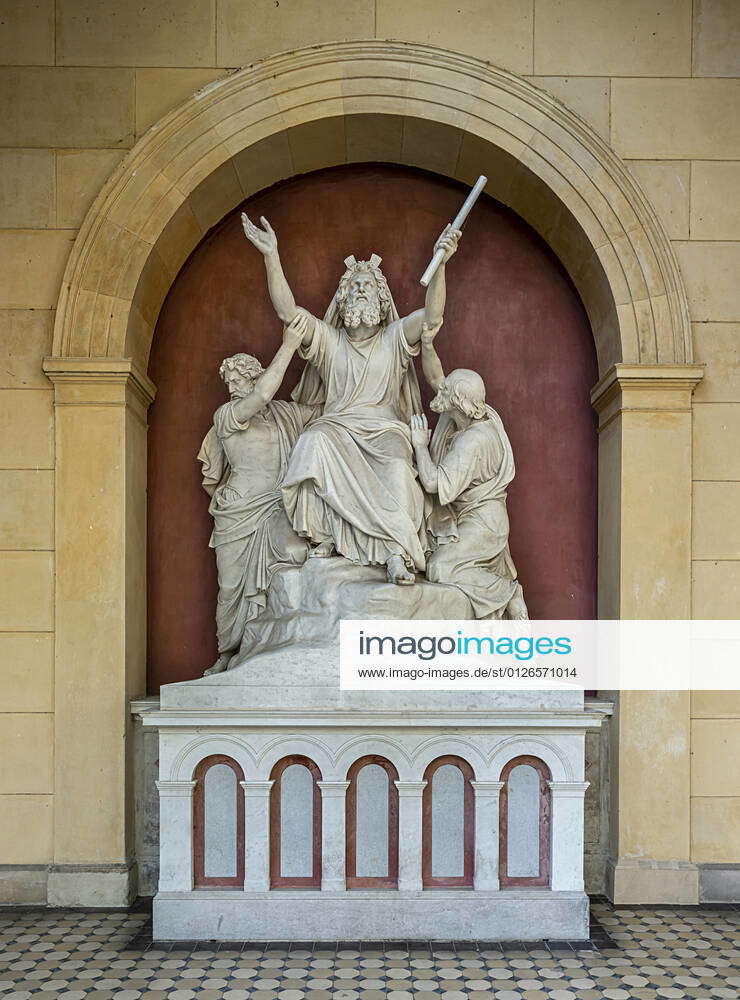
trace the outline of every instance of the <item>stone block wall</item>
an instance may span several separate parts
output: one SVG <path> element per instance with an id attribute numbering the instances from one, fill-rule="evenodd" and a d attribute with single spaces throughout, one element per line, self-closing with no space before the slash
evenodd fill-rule
<path id="1" fill-rule="evenodd" d="M 54 852 L 54 439 L 52 387 L 41 371 L 41 360 L 50 350 L 53 315 L 65 262 L 84 215 L 108 175 L 146 129 L 198 88 L 236 68 L 281 51 L 329 41 L 375 37 L 430 43 L 472 55 L 519 74 L 555 96 L 590 123 L 628 163 L 651 200 L 676 250 L 689 293 L 696 359 L 708 367 L 695 396 L 693 458 L 693 616 L 737 618 L 740 610 L 740 228 L 740 5 L 734 0 L 583 0 L 406 0 L 281 0 L 164 0 L 146 7 L 120 0 L 0 0 L 0 664 L 0 876 L 3 898 L 27 898 L 43 891 L 28 871 L 68 860 Z M 691 858 L 699 864 L 739 863 L 740 787 L 730 762 L 740 754 L 740 695 L 696 694 L 691 699 Z M 80 725 L 81 752 L 98 752 Z M 621 780 L 643 781 L 643 775 L 621 775 Z"/>

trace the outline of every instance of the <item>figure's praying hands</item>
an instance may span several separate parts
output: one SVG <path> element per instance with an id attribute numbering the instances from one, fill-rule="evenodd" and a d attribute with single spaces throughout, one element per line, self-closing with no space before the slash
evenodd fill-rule
<path id="1" fill-rule="evenodd" d="M 431 434 L 427 421 L 426 414 L 413 414 L 410 419 L 411 439 L 414 448 L 427 448 L 429 443 Z"/>
<path id="2" fill-rule="evenodd" d="M 259 219 L 264 228 L 260 228 L 250 221 L 246 213 L 241 213 L 241 218 L 245 234 L 248 240 L 265 256 L 277 252 L 277 237 L 269 223 L 264 216 Z"/>

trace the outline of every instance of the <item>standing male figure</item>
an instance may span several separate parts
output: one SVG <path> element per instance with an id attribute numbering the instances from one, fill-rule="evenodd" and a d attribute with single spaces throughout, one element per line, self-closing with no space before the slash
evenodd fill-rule
<path id="1" fill-rule="evenodd" d="M 299 313 L 284 330 L 283 342 L 267 370 L 250 354 L 238 354 L 223 361 L 220 371 L 231 398 L 214 413 L 214 423 L 203 442 L 198 458 L 202 465 L 203 487 L 212 498 L 209 509 L 215 523 L 210 543 L 216 553 L 219 589 L 216 616 L 219 658 L 204 674 L 223 672 L 240 647 L 246 624 L 260 614 L 266 604 L 266 594 L 272 575 L 280 565 L 301 565 L 306 557 L 308 545 L 294 531 L 282 505 L 281 485 L 291 449 L 308 421 L 317 412 L 315 407 L 273 400 L 295 351 L 306 332 L 307 320 Z"/>
<path id="2" fill-rule="evenodd" d="M 328 556 L 334 551 L 358 564 L 385 564 L 389 582 L 411 585 L 425 566 L 424 498 L 414 468 L 408 421 L 421 404 L 412 358 L 418 352 L 422 323 L 441 324 L 446 296 L 444 262 L 428 286 L 424 308 L 400 319 L 380 267 L 381 259 L 374 254 L 368 262 L 346 258 L 346 270 L 323 321 L 298 308 L 281 266 L 275 233 L 263 217 L 261 229 L 242 214 L 245 235 L 263 255 L 272 304 L 283 323 L 290 323 L 299 313 L 309 320 L 298 353 L 311 364 L 292 397 L 302 403 L 323 403 L 323 412 L 300 437 L 291 455 L 283 484 L 284 505 L 296 531 L 317 545 L 311 555 Z M 459 232 L 446 230 L 437 242 L 447 260 L 456 250 Z"/>

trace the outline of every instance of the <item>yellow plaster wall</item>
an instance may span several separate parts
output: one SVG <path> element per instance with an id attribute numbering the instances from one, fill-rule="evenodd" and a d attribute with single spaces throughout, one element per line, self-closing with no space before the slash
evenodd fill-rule
<path id="1" fill-rule="evenodd" d="M 38 863 L 52 857 L 53 686 L 54 460 L 53 393 L 41 370 L 41 359 L 49 352 L 51 324 L 62 273 L 76 230 L 105 178 L 139 136 L 170 108 L 235 67 L 298 46 L 376 36 L 432 43 L 482 58 L 526 77 L 580 114 L 628 161 L 674 241 L 689 293 L 697 359 L 708 367 L 696 394 L 693 417 L 692 613 L 704 617 L 740 616 L 740 286 L 736 280 L 740 261 L 740 5 L 732 0 L 454 0 L 356 0 L 252 0 L 167 0 L 145 7 L 125 0 L 0 0 L 0 594 L 0 760 L 15 761 L 13 743 L 33 738 L 38 769 L 20 772 L 0 792 L 27 838 L 5 824 L 0 832 L 0 863 Z M 740 758 L 740 705 L 736 699 L 698 695 L 691 697 L 691 859 L 698 861 L 740 861 L 740 789 L 717 779 L 725 761 Z M 120 858 L 120 835 L 112 832 L 95 857 Z M 644 822 L 664 823 L 659 798 L 646 798 Z M 294 159 L 311 169 L 311 151 L 294 135 Z M 141 511 L 130 511 L 127 530 L 140 531 Z M 641 782 L 644 776 L 623 769 L 619 780 Z M 357 134 L 371 156 L 373 138 Z M 715 772 L 706 763 L 721 751 Z M 130 649 L 129 659 L 141 659 L 143 651 Z M 665 843 L 684 841 L 687 830 Z"/>

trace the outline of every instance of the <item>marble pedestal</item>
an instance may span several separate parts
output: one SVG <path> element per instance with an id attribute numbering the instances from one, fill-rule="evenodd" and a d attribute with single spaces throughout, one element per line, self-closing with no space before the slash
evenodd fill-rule
<path id="1" fill-rule="evenodd" d="M 429 584 L 399 589 L 374 578 L 365 580 L 372 605 L 363 602 L 363 579 L 352 595 L 346 585 L 333 589 L 332 577 L 343 578 L 347 568 L 334 559 L 321 566 L 308 566 L 276 589 L 280 600 L 265 613 L 274 648 L 255 651 L 247 663 L 222 674 L 163 687 L 159 710 L 143 716 L 144 724 L 159 729 L 160 881 L 154 904 L 154 934 L 157 939 L 288 940 L 496 939 L 587 938 L 588 908 L 583 886 L 584 741 L 586 729 L 599 726 L 602 716 L 584 710 L 582 695 L 572 692 L 340 691 L 337 620 L 342 617 L 460 617 L 460 591 Z M 397 773 L 399 828 L 398 889 L 346 888 L 345 797 L 351 764 L 372 754 L 389 760 Z M 245 778 L 244 888 L 193 888 L 193 777 L 201 760 L 223 754 L 236 762 Z M 320 770 L 322 887 L 296 890 L 270 888 L 270 789 L 274 765 L 295 754 L 310 759 Z M 422 799 L 427 765 L 447 754 L 463 760 L 473 772 L 475 831 L 472 888 L 422 888 Z M 499 885 L 499 796 L 502 770 L 511 759 L 527 755 L 543 761 L 550 775 L 550 886 L 502 889 Z M 295 629 L 302 615 L 312 624 L 302 639 Z M 324 586 L 307 586 L 300 573 L 313 574 Z M 302 612 L 291 613 L 284 602 L 302 600 Z M 404 601 L 414 601 L 414 614 L 402 606 Z M 321 593 L 321 601 L 311 605 L 313 593 Z"/>
<path id="2" fill-rule="evenodd" d="M 582 892 L 554 892 L 538 890 L 479 891 L 427 890 L 422 892 L 353 890 L 345 893 L 293 891 L 286 890 L 263 893 L 200 890 L 188 893 L 158 893 L 154 903 L 154 933 L 157 940 L 303 941 L 330 942 L 354 940 L 382 941 L 430 941 L 563 940 L 588 939 L 589 913 L 588 897 Z"/>

